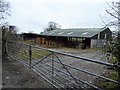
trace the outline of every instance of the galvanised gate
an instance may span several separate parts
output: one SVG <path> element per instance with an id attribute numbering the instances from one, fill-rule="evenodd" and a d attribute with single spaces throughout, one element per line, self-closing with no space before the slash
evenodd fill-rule
<path id="1" fill-rule="evenodd" d="M 74 55 L 52 50 L 50 49 L 48 49 L 34 45 L 25 44 L 20 42 L 8 41 L 6 47 L 8 56 L 15 59 L 31 68 L 34 71 L 40 76 L 43 78 L 53 86 L 53 88 L 58 88 L 58 89 L 62 88 L 65 89 L 69 88 L 74 89 L 86 88 L 99 89 L 104 89 L 97 85 L 91 81 L 97 79 L 102 80 L 119 85 L 120 83 L 116 80 L 111 79 L 95 72 L 93 69 L 89 71 L 79 65 L 77 66 L 73 66 L 75 65 L 65 63 L 66 60 L 70 60 L 74 62 L 75 61 L 82 65 L 83 61 L 85 63 L 90 63 L 86 65 L 88 65 L 92 66 L 96 65 L 98 68 L 101 67 L 106 70 L 107 70 L 107 67 L 110 67 L 114 69 L 120 67 L 116 64 L 113 64 L 105 62 L 98 60 L 90 59 Z M 86 78 L 83 78 L 84 77 Z"/>

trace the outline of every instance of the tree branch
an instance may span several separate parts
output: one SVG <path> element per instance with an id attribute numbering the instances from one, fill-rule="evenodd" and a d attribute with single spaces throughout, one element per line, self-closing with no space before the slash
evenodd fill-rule
<path id="1" fill-rule="evenodd" d="M 117 19 L 118 19 L 118 17 L 114 15 L 107 10 L 106 11 L 107 13 L 113 17 Z"/>
<path id="2" fill-rule="evenodd" d="M 106 2 L 110 8 L 116 12 L 117 14 L 118 12 L 118 11 L 108 3 Z"/>
<path id="3" fill-rule="evenodd" d="M 105 25 L 106 26 L 107 25 L 103 19 L 101 15 L 99 15 L 102 21 Z"/>

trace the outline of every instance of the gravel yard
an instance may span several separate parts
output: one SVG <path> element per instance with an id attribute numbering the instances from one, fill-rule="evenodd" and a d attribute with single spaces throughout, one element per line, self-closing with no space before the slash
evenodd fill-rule
<path id="1" fill-rule="evenodd" d="M 3 62 L 3 84 L 2 82 L 3 88 L 51 88 L 50 84 L 47 83 L 44 79 L 39 76 L 29 68 L 20 63 L 20 62 L 13 60 L 10 59 L 9 61 L 5 62 Z M 105 73 L 105 67 L 101 65 L 89 62 L 74 58 L 61 55 L 57 55 L 63 63 L 83 69 L 97 74 L 101 75 Z M 60 52 L 70 53 L 75 55 L 92 59 L 101 60 L 106 61 L 106 59 L 107 58 L 103 57 L 103 53 L 99 50 L 85 50 L 75 51 L 60 49 L 54 49 L 52 50 L 62 51 Z M 82 72 L 79 72 L 75 70 L 68 68 L 67 68 L 73 75 L 86 81 L 90 83 L 93 83 L 96 78 L 96 77 L 89 75 L 86 74 Z M 44 63 L 40 63 L 34 67 L 39 68 L 42 70 L 43 70 L 47 71 L 49 74 L 51 73 L 46 70 L 45 70 Z M 66 71 L 61 64 L 59 64 L 55 62 L 54 65 L 54 66 L 63 71 Z M 51 61 L 48 59 L 47 59 L 42 62 L 45 62 L 47 64 L 51 64 Z M 54 76 L 61 80 L 62 80 L 57 74 L 54 74 Z M 63 85 L 68 84 L 70 84 L 69 83 L 63 80 L 62 83 L 63 81 Z M 36 62 L 38 61 L 33 60 Z M 69 80 L 73 81 L 72 79 Z M 56 57 L 55 59 L 57 60 Z M 58 74 L 58 71 L 57 72 Z"/>
<path id="2" fill-rule="evenodd" d="M 70 57 L 64 56 L 63 55 L 61 56 L 58 55 L 58 56 L 63 63 L 73 66 L 75 66 L 75 67 L 83 69 L 88 71 L 99 75 L 103 75 L 106 71 L 106 70 L 105 66 L 91 62 L 89 62 L 82 60 Z M 104 56 L 103 55 L 102 51 L 100 50 L 85 50 L 77 51 L 79 50 L 75 51 L 64 50 L 62 49 L 63 50 L 59 49 L 61 50 L 56 49 L 59 51 L 66 52 L 64 53 L 69 53 L 82 57 L 93 59 L 102 61 L 106 61 L 106 57 Z M 91 83 L 94 82 L 94 81 L 96 78 L 90 75 L 84 74 L 86 73 L 78 72 L 79 71 L 69 69 L 73 74 L 74 75 L 80 78 L 82 78 L 82 79 L 87 81 Z"/>
<path id="3" fill-rule="evenodd" d="M 71 57 L 66 56 L 57 54 L 58 58 L 62 61 L 62 63 L 72 66 L 79 68 L 83 70 L 84 70 L 97 74 L 102 76 L 106 71 L 105 67 L 102 65 L 101 65 L 94 63 L 86 61 L 79 59 L 78 59 Z M 90 50 L 72 51 L 61 49 L 53 49 L 53 50 L 62 52 L 66 53 L 70 53 L 75 55 L 88 58 L 98 60 L 106 61 L 106 57 L 103 57 L 103 53 L 99 50 Z M 74 76 L 90 83 L 93 83 L 96 78 L 97 77 L 93 76 L 87 74 L 74 69 L 72 69 L 66 66 L 66 67 L 72 74 Z M 49 74 L 52 74 L 52 71 L 51 73 L 43 67 L 45 67 L 45 66 L 51 70 L 53 69 L 49 67 L 45 64 L 51 65 L 49 66 L 52 66 L 52 62 L 49 58 L 44 60 L 43 61 L 34 67 L 39 68 L 44 70 L 41 71 L 45 71 L 49 72 Z M 65 69 L 63 65 L 59 63 L 58 64 L 59 60 L 55 57 L 54 56 L 54 60 L 58 62 L 54 62 L 54 67 L 55 67 L 60 70 L 65 72 L 68 73 Z M 54 74 L 55 78 L 59 79 L 60 80 L 60 84 L 64 86 L 65 85 L 67 85 L 71 83 L 64 81 L 66 80 L 62 80 L 57 74 Z M 59 72 L 61 71 L 53 70 L 60 75 L 65 77 L 70 80 L 74 82 L 74 79 L 65 75 L 61 73 Z M 87 86 L 82 86 L 85 84 L 81 83 L 80 83 L 83 88 Z M 44 72 L 45 75 L 47 75 L 47 73 Z M 50 75 L 49 77 L 51 77 Z"/>

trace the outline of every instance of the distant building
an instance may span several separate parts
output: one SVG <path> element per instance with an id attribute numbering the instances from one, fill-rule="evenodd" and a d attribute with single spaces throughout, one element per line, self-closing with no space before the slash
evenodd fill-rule
<path id="1" fill-rule="evenodd" d="M 93 48 L 100 47 L 104 45 L 106 39 L 107 40 L 108 38 L 112 38 L 112 33 L 109 28 L 81 28 L 77 29 L 60 29 L 44 32 L 36 36 L 36 43 L 40 45 L 43 45 L 51 47 L 63 47 L 78 48 L 84 48 L 82 49 L 89 48 Z"/>
<path id="2" fill-rule="evenodd" d="M 24 33 L 19 37 L 22 37 L 24 41 L 31 41 L 36 42 L 37 34 L 31 33 Z"/>

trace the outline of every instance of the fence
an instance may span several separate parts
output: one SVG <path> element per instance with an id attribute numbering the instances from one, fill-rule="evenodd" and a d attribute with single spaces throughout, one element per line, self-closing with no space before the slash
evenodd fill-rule
<path id="1" fill-rule="evenodd" d="M 101 74 L 102 70 L 107 70 L 107 66 L 108 67 L 116 68 L 120 66 L 98 60 L 90 59 L 78 56 L 73 55 L 71 54 L 67 54 L 62 52 L 56 51 L 49 49 L 44 48 L 34 45 L 24 44 L 20 42 L 8 41 L 6 46 L 7 48 L 7 52 L 9 57 L 13 58 L 24 64 L 28 66 L 39 75 L 52 85 L 53 87 L 58 88 L 65 88 L 63 89 L 71 88 L 75 89 L 84 88 L 102 89 L 100 86 L 96 85 L 93 81 L 97 79 L 98 80 L 102 80 L 119 85 L 120 83 L 119 81 L 111 79 L 102 75 Z M 76 62 L 75 66 L 74 63 L 74 62 Z M 96 68 L 97 66 L 97 70 L 95 70 Z M 93 68 L 88 68 L 91 67 Z"/>

